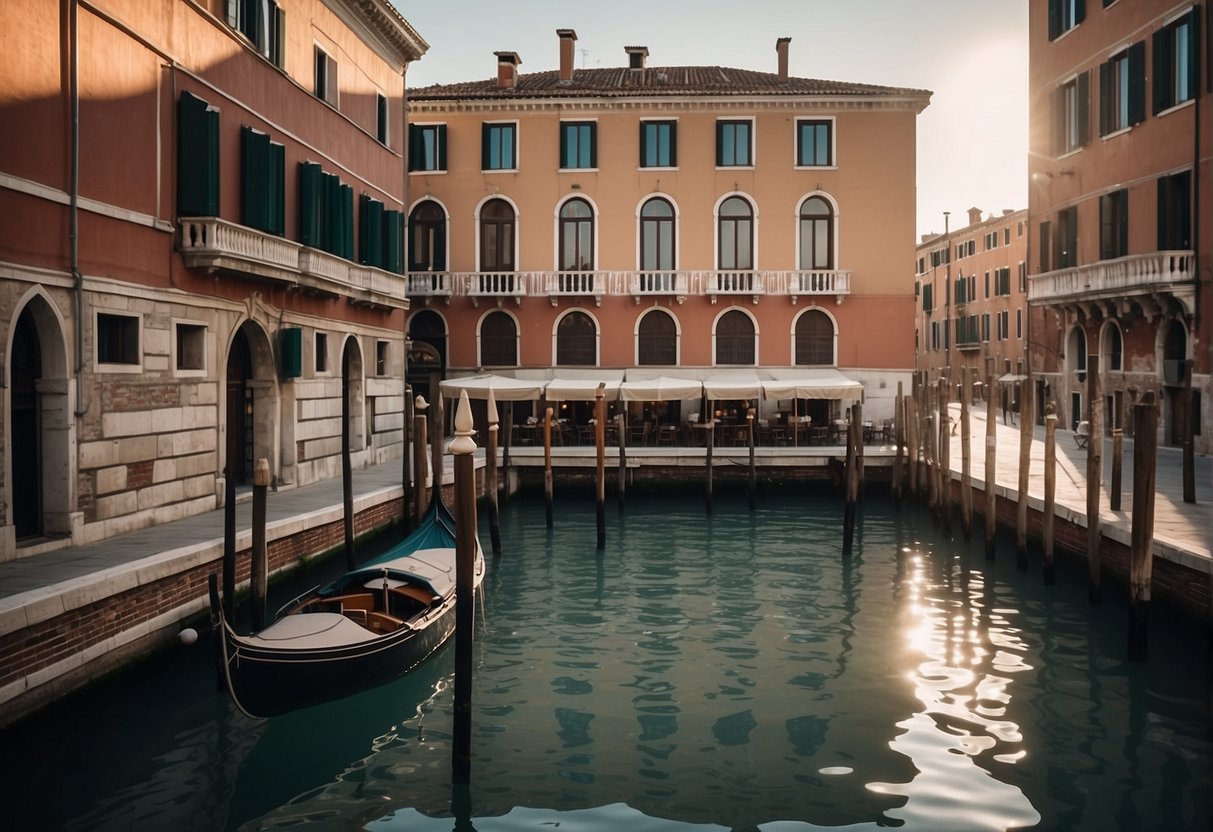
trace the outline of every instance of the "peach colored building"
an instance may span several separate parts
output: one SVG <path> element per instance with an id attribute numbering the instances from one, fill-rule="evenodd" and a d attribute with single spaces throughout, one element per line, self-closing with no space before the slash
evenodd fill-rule
<path id="1" fill-rule="evenodd" d="M 956 381 L 964 375 L 972 382 L 986 383 L 988 376 L 1003 377 L 1003 392 L 1012 396 L 1016 388 L 1005 377 L 1022 374 L 1026 339 L 1026 285 L 1027 211 L 1006 209 L 983 219 L 981 209 L 969 208 L 967 225 L 952 230 L 948 216 L 945 234 L 924 235 L 916 251 L 916 294 L 918 298 L 916 341 L 917 369 L 925 372 L 928 380 L 936 380 L 943 371 Z"/>
<path id="2" fill-rule="evenodd" d="M 1097 360 L 1104 429 L 1120 424 L 1132 436 L 1132 405 L 1151 392 L 1161 404 L 1158 440 L 1164 444 L 1181 444 L 1184 412 L 1192 413 L 1197 452 L 1213 451 L 1210 285 L 1213 238 L 1213 134 L 1209 113 L 1213 74 L 1207 57 L 1211 25 L 1207 4 L 1153 0 L 1032 0 L 1029 17 L 1030 127 L 1029 244 L 1032 368 L 1037 377 L 1037 396 L 1054 400 L 1065 427 L 1088 418 L 1087 369 Z M 1190 399 L 1186 398 L 1182 372 L 1188 359 L 1194 362 Z"/>
<path id="3" fill-rule="evenodd" d="M 930 102 L 927 91 L 788 77 L 789 38 L 778 39 L 770 72 L 707 66 L 650 66 L 648 48 L 630 45 L 621 51 L 622 67 L 574 69 L 576 33 L 564 28 L 551 43 L 559 69 L 524 73 L 517 53 L 497 52 L 490 79 L 410 90 L 409 337 L 435 345 L 448 377 L 483 371 L 543 377 L 587 368 L 700 378 L 722 369 L 833 368 L 866 387 L 867 415 L 891 416 L 897 380 L 908 380 L 913 367 L 914 297 L 903 277 L 914 239 L 916 117 Z M 677 422 L 701 408 L 695 399 L 661 405 L 656 417 Z M 797 407 L 820 421 L 838 414 L 838 401 L 804 400 Z M 761 402 L 763 419 L 791 410 L 791 401 Z M 657 409 L 635 402 L 633 416 Z"/>
<path id="4" fill-rule="evenodd" d="M 343 407 L 348 406 L 355 466 L 400 454 L 406 298 L 401 246 L 406 198 L 404 71 L 428 47 L 388 0 L 94 0 L 88 3 L 31 0 L 0 3 L 0 26 L 8 35 L 9 57 L 0 68 L 0 344 L 3 355 L 3 458 L 0 467 L 0 560 L 99 538 L 214 508 L 223 499 L 225 467 L 238 483 L 249 483 L 255 459 L 268 458 L 275 487 L 288 487 L 339 473 Z"/>

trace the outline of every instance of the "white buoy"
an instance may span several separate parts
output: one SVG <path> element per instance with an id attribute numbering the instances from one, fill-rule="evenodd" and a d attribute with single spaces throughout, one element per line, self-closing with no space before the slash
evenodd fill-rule
<path id="1" fill-rule="evenodd" d="M 188 646 L 193 645 L 198 640 L 198 634 L 196 630 L 192 628 L 186 628 L 179 632 L 179 639 L 182 644 Z"/>

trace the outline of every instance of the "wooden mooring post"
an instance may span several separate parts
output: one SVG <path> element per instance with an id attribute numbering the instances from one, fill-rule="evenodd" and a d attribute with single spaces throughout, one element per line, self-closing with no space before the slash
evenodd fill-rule
<path id="1" fill-rule="evenodd" d="M 1019 435 L 1018 486 L 1016 529 L 1016 563 L 1018 569 L 1024 570 L 1028 569 L 1028 521 L 1030 458 L 1033 430 L 1034 413 L 1032 395 L 1031 377 L 1020 382 L 1019 407 L 1020 428 Z"/>
<path id="2" fill-rule="evenodd" d="M 861 501 L 863 496 L 865 458 L 864 437 L 863 406 L 861 402 L 856 402 L 852 407 L 852 419 L 857 424 L 856 439 L 856 473 L 857 477 L 855 499 L 857 503 Z"/>
<path id="3" fill-rule="evenodd" d="M 595 433 L 596 455 L 596 507 L 597 547 L 600 551 L 605 548 L 606 542 L 605 509 L 605 383 L 599 383 L 595 395 Z"/>
<path id="4" fill-rule="evenodd" d="M 1184 362 L 1182 394 L 1180 398 L 1182 433 L 1182 480 L 1183 502 L 1195 504 L 1194 430 L 1192 381 L 1193 361 L 1190 357 Z"/>
<path id="5" fill-rule="evenodd" d="M 895 453 L 892 474 L 892 491 L 895 507 L 899 508 L 903 494 L 904 486 L 905 405 L 905 399 L 903 393 L 903 383 L 898 380 L 894 411 L 894 431 Z"/>
<path id="6" fill-rule="evenodd" d="M 1158 412 L 1152 392 L 1147 392 L 1139 403 L 1134 405 L 1134 428 L 1132 514 L 1130 540 L 1130 603 L 1128 643 L 1128 658 L 1133 661 L 1145 660 L 1148 652 L 1148 621 L 1151 593 L 1157 453 L 1157 435 Z"/>
<path id="7" fill-rule="evenodd" d="M 252 605 L 252 626 L 254 632 L 260 632 L 266 626 L 266 610 L 268 571 L 266 540 L 266 511 L 267 493 L 270 482 L 270 467 L 267 459 L 259 458 L 254 469 L 252 507 L 250 586 Z"/>
<path id="8" fill-rule="evenodd" d="M 234 623 L 236 584 L 236 551 L 235 547 L 236 527 L 235 514 L 236 490 L 232 467 L 230 461 L 225 470 L 224 537 L 222 572 L 222 600 L 223 614 L 229 623 Z"/>
<path id="9" fill-rule="evenodd" d="M 501 472 L 502 480 L 505 484 L 502 495 L 504 502 L 509 500 L 511 484 L 510 474 L 511 460 L 511 451 L 513 428 L 513 401 L 507 404 L 505 409 L 503 423 L 502 457 Z"/>
<path id="10" fill-rule="evenodd" d="M 426 503 L 425 499 L 427 482 L 426 469 L 427 428 L 428 424 L 426 413 L 428 405 L 424 397 L 419 395 L 415 398 L 414 411 L 414 429 L 413 433 L 414 445 L 413 461 L 414 465 L 414 503 L 413 514 L 414 526 L 419 526 L 425 510 Z"/>
<path id="11" fill-rule="evenodd" d="M 412 460 L 412 442 L 411 435 L 413 427 L 413 406 L 411 386 L 406 385 L 404 389 L 404 417 L 402 427 L 402 517 L 403 529 L 406 534 L 413 530 L 411 507 L 413 503 L 413 491 L 417 484 L 413 481 Z"/>
<path id="12" fill-rule="evenodd" d="M 443 454 L 443 442 L 445 431 L 445 407 L 443 397 L 436 383 L 432 387 L 434 392 L 430 413 L 433 424 L 430 435 L 432 489 L 441 498 L 444 471 Z"/>
<path id="13" fill-rule="evenodd" d="M 1044 461 L 1044 502 L 1042 524 L 1043 568 L 1043 580 L 1046 585 L 1053 585 L 1055 581 L 1054 542 L 1056 475 L 1056 425 L 1057 419 L 1054 406 L 1050 402 L 1046 407 Z"/>
<path id="14" fill-rule="evenodd" d="M 994 374 L 989 374 L 987 378 L 986 393 L 986 422 L 984 468 L 985 489 L 984 493 L 985 503 L 984 519 L 985 539 L 984 553 L 987 561 L 994 560 L 997 525 L 997 420 L 996 401 L 998 397 Z"/>
<path id="15" fill-rule="evenodd" d="M 916 386 L 912 385 L 911 393 L 905 400 L 905 425 L 907 433 L 908 455 L 908 487 L 911 498 L 917 501 L 920 492 L 919 483 L 920 450 L 919 445 L 918 414 L 916 392 Z"/>
<path id="16" fill-rule="evenodd" d="M 961 483 L 961 516 L 963 537 L 967 541 L 971 540 L 972 526 L 972 503 L 970 403 L 972 386 L 968 374 L 962 371 L 961 392 L 961 452 L 962 460 Z"/>
<path id="17" fill-rule="evenodd" d="M 1123 475 L 1122 471 L 1123 453 L 1123 429 L 1118 427 L 1112 430 L 1112 450 L 1110 498 L 1110 507 L 1112 511 L 1120 511 L 1122 502 L 1122 481 Z"/>
<path id="18" fill-rule="evenodd" d="M 497 457 L 498 435 L 498 414 L 496 401 L 492 390 L 490 388 L 486 404 L 488 423 L 485 472 L 485 489 L 489 510 L 489 521 L 492 552 L 494 557 L 499 557 L 501 553 L 498 495 L 498 472 Z"/>
<path id="19" fill-rule="evenodd" d="M 710 514 L 713 510 L 713 454 L 715 421 L 709 415 L 705 431 L 706 443 L 705 470 L 705 498 L 706 512 Z"/>
<path id="20" fill-rule="evenodd" d="M 950 464 L 950 382 L 948 376 L 941 376 L 938 388 L 938 407 L 939 411 L 937 463 L 936 467 L 939 484 L 939 500 L 937 508 L 945 535 L 951 533 L 952 491 Z"/>
<path id="21" fill-rule="evenodd" d="M 850 555 L 852 551 L 856 519 L 856 509 L 858 486 L 857 436 L 861 438 L 862 427 L 855 418 L 854 406 L 851 407 L 847 427 L 846 464 L 844 476 L 844 531 L 842 552 L 844 556 Z"/>
<path id="22" fill-rule="evenodd" d="M 459 784 L 470 783 L 471 753 L 471 729 L 475 611 L 474 596 L 477 529 L 473 429 L 473 419 L 466 391 L 462 391 L 454 419 L 455 436 L 450 447 L 453 456 L 456 530 L 456 574 L 455 681 L 453 694 L 452 781 Z"/>
<path id="23" fill-rule="evenodd" d="M 618 464 L 617 487 L 618 502 L 620 509 L 624 507 L 626 491 L 626 471 L 627 467 L 626 452 L 625 419 L 622 412 L 615 416 L 617 424 Z"/>
<path id="24" fill-rule="evenodd" d="M 754 408 L 749 408 L 746 415 L 748 438 L 749 461 L 748 484 L 748 506 L 750 511 L 754 511 L 756 507 L 756 484 L 757 480 L 756 472 L 755 437 L 755 412 Z"/>
<path id="25" fill-rule="evenodd" d="M 551 432 L 553 412 L 553 408 L 547 407 L 544 412 L 543 427 L 544 457 L 544 483 L 546 528 L 553 528 L 553 483 L 551 441 L 552 441 Z"/>
<path id="26" fill-rule="evenodd" d="M 1102 542 L 1100 508 L 1102 485 L 1103 415 L 1098 353 L 1093 353 L 1087 357 L 1088 400 L 1087 405 L 1089 432 L 1087 447 L 1086 490 L 1087 553 L 1089 587 L 1089 601 L 1099 604 L 1102 600 L 1101 560 L 1102 552 Z"/>
<path id="27" fill-rule="evenodd" d="M 937 399 L 931 387 L 922 388 L 922 417 L 924 456 L 928 494 L 928 507 L 933 520 L 938 523 L 938 503 L 939 495 L 936 468 L 937 459 L 936 452 L 938 415 L 936 411 Z"/>
<path id="28" fill-rule="evenodd" d="M 343 535 L 347 569 L 352 571 L 357 566 L 355 550 L 352 484 L 351 445 L 349 386 L 350 371 L 347 351 L 342 381 L 341 432 L 341 461 L 343 517 Z"/>

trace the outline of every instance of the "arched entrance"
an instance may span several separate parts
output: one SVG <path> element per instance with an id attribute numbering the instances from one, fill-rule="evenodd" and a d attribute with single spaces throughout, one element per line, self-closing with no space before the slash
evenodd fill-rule
<path id="1" fill-rule="evenodd" d="M 30 315 L 21 314 L 15 328 L 10 365 L 12 382 L 10 389 L 12 442 L 11 447 L 11 469 L 19 480 L 13 483 L 12 494 L 13 521 L 17 540 L 43 535 L 42 506 L 42 482 L 43 478 L 42 455 L 41 409 L 38 384 L 42 376 L 41 350 L 37 332 Z"/>
<path id="2" fill-rule="evenodd" d="M 226 428 L 224 454 L 220 462 L 221 468 L 228 468 L 237 485 L 251 485 L 255 460 L 265 457 L 270 465 L 272 475 L 276 480 L 280 471 L 280 459 L 276 451 L 279 437 L 278 410 L 278 390 L 273 352 L 266 332 L 256 321 L 246 320 L 237 329 L 228 350 L 226 365 L 226 397 L 224 409 Z"/>
<path id="3" fill-rule="evenodd" d="M 408 328 L 408 339 L 413 342 L 414 348 L 410 350 L 407 371 L 407 382 L 412 388 L 414 395 L 423 395 L 428 402 L 433 402 L 438 390 L 438 383 L 443 376 L 447 360 L 447 336 L 445 322 L 439 314 L 431 310 L 421 310 L 410 318 Z M 420 344 L 428 345 L 428 350 L 417 349 Z"/>
<path id="4" fill-rule="evenodd" d="M 343 391 L 342 410 L 343 423 L 349 425 L 348 442 L 347 447 L 353 453 L 364 451 L 367 445 L 367 421 L 364 407 L 363 384 L 363 365 L 360 344 L 356 338 L 350 336 L 344 343 L 342 363 L 342 387 Z"/>
<path id="5" fill-rule="evenodd" d="M 249 343 L 243 329 L 238 329 L 234 338 L 228 356 L 226 377 L 227 381 L 226 405 L 227 423 L 225 465 L 227 474 L 237 485 L 250 484 L 253 470 L 253 421 L 254 411 L 253 390 L 250 384 L 253 378 L 252 363 Z"/>

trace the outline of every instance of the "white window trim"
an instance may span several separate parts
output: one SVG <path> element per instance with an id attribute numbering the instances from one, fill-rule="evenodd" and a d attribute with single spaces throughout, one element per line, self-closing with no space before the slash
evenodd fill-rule
<path id="1" fill-rule="evenodd" d="M 834 197 L 826 191 L 815 190 L 806 194 L 795 204 L 793 221 L 794 225 L 794 263 L 796 272 L 807 271 L 799 268 L 801 262 L 800 213 L 804 202 L 813 197 L 820 197 L 824 199 L 831 205 L 833 212 L 833 233 L 832 248 L 834 255 L 834 268 L 825 271 L 840 271 L 842 259 L 840 245 L 840 234 L 841 216 L 840 207 Z M 755 232 L 757 235 L 757 214 L 755 224 Z"/>
<path id="2" fill-rule="evenodd" d="M 520 169 L 521 163 L 521 137 L 520 121 L 516 119 L 510 120 L 507 119 L 503 120 L 490 120 L 482 122 L 482 124 L 493 125 L 503 125 L 510 124 L 514 126 L 514 167 L 495 169 L 482 168 L 481 173 L 488 174 L 517 173 Z M 483 155 L 483 148 L 481 152 Z"/>
<path id="3" fill-rule="evenodd" d="M 483 206 L 493 199 L 502 199 L 510 205 L 514 212 L 514 268 L 512 272 L 518 275 L 521 281 L 522 273 L 518 268 L 521 216 L 518 206 L 512 199 L 504 194 L 495 193 L 487 195 L 480 200 L 475 207 L 473 216 L 475 233 L 475 263 L 477 272 L 482 271 L 480 259 L 481 251 L 481 231 L 480 216 Z M 449 254 L 449 230 L 448 226 L 448 256 Z M 451 261 L 448 259 L 448 268 Z"/>
<path id="4" fill-rule="evenodd" d="M 521 367 L 521 326 L 518 316 L 508 309 L 494 306 L 485 310 L 476 322 L 475 328 L 477 367 Z M 482 352 L 482 328 L 484 323 L 491 314 L 496 312 L 503 312 L 513 319 L 515 327 L 515 350 L 516 362 L 512 365 L 486 364 Z"/>
<path id="5" fill-rule="evenodd" d="M 634 211 L 635 221 L 635 265 L 636 271 L 642 271 L 641 235 L 640 230 L 642 220 L 641 212 L 645 204 L 653 199 L 662 199 L 671 205 L 674 212 L 674 245 L 673 250 L 674 266 L 672 271 L 679 271 L 681 238 L 680 229 L 680 208 L 678 203 L 672 195 L 664 192 L 655 191 L 644 195 L 637 203 Z"/>
<path id="6" fill-rule="evenodd" d="M 756 116 L 718 116 L 715 120 L 713 131 L 713 159 L 716 155 L 715 138 L 716 131 L 715 126 L 722 122 L 738 122 L 747 121 L 751 124 L 750 135 L 750 165 L 715 165 L 715 171 L 755 170 L 756 162 L 758 157 L 756 121 Z"/>
<path id="7" fill-rule="evenodd" d="M 793 119 L 793 129 L 794 133 L 792 145 L 793 159 L 793 169 L 800 170 L 838 170 L 837 139 L 837 116 L 798 116 Z M 830 122 L 830 155 L 833 162 L 831 165 L 799 165 L 799 146 L 800 126 L 801 122 Z"/>
<path id="8" fill-rule="evenodd" d="M 561 240 L 560 233 L 560 213 L 564 205 L 573 200 L 582 200 L 591 207 L 593 226 L 592 230 L 593 240 L 593 262 L 590 273 L 598 271 L 600 234 L 599 235 L 600 216 L 599 209 L 595 201 L 587 194 L 578 191 L 566 195 L 557 202 L 553 216 L 553 234 L 554 238 L 552 268 L 554 272 L 559 272 Z"/>
<path id="9" fill-rule="evenodd" d="M 327 104 L 335 109 L 340 110 L 340 89 L 336 75 L 332 80 L 334 96 L 335 100 L 330 102 L 324 95 L 318 94 L 314 88 L 313 90 L 314 97 Z M 321 52 L 332 62 L 332 66 L 335 71 L 338 65 L 336 59 L 330 51 L 323 45 L 317 41 L 313 41 L 313 51 L 312 55 L 313 61 L 313 89 L 315 86 L 315 56 L 317 51 Z M 328 70 L 326 66 L 326 86 L 329 80 L 327 75 Z"/>
<path id="10" fill-rule="evenodd" d="M 438 205 L 442 211 L 447 227 L 444 242 L 444 262 L 448 265 L 444 272 L 451 272 L 450 247 L 450 226 L 451 222 L 450 213 L 446 205 L 439 199 L 431 195 L 426 195 L 416 200 L 409 206 L 404 218 L 405 226 L 404 233 L 405 237 L 404 252 L 406 272 L 409 262 L 411 239 L 409 232 L 409 226 L 412 214 L 420 204 L 430 201 Z M 479 250 L 479 206 L 477 206 L 476 215 L 476 227 L 477 259 Z"/>
<path id="11" fill-rule="evenodd" d="M 144 361 L 144 322 L 142 313 L 98 308 L 94 310 L 93 321 L 93 362 L 97 373 L 142 373 Z M 121 363 L 104 363 L 100 361 L 99 356 L 100 337 L 99 339 L 100 324 L 99 319 L 101 315 L 120 317 L 135 318 L 138 322 L 137 362 L 131 364 Z"/>
<path id="12" fill-rule="evenodd" d="M 719 263 L 719 242 L 720 220 L 719 208 L 725 200 L 735 196 L 745 199 L 750 205 L 753 211 L 753 263 L 752 270 L 756 272 L 760 270 L 760 229 L 759 210 L 757 202 L 750 194 L 740 191 L 731 191 L 721 195 L 714 204 L 712 213 L 713 229 L 713 243 L 712 256 L 713 270 L 723 270 Z"/>
<path id="13" fill-rule="evenodd" d="M 329 332 L 314 331 L 312 341 L 312 365 L 314 377 L 331 377 L 333 373 L 331 368 L 333 363 L 332 351 L 330 347 L 328 336 Z M 326 368 L 322 370 L 318 368 L 318 358 L 319 352 L 317 348 L 321 338 L 324 338 L 325 344 L 325 362 Z"/>
<path id="14" fill-rule="evenodd" d="M 206 377 L 212 365 L 212 336 L 209 325 L 205 321 L 179 318 L 172 318 L 170 322 L 170 365 L 175 377 L 185 378 L 190 377 Z M 202 327 L 203 347 L 202 353 L 203 365 L 202 369 L 181 369 L 178 365 L 178 328 L 182 325 Z"/>

